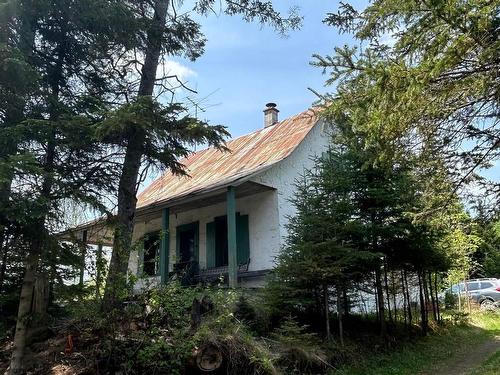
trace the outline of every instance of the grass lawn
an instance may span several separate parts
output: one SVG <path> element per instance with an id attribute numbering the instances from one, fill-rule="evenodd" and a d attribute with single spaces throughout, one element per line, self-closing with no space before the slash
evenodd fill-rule
<path id="1" fill-rule="evenodd" d="M 466 356 L 474 348 L 496 335 L 500 334 L 500 314 L 479 314 L 471 316 L 471 324 L 443 328 L 425 338 L 416 339 L 414 343 L 408 343 L 403 345 L 398 349 L 392 352 L 384 354 L 371 354 L 367 353 L 365 359 L 356 365 L 336 370 L 330 373 L 336 375 L 387 375 L 420 374 L 438 374 L 440 368 L 446 368 L 446 363 L 453 360 L 457 356 Z M 492 359 L 493 365 L 488 362 L 485 366 L 498 366 L 499 356 Z M 484 374 L 479 372 L 474 375 Z M 490 372 L 495 374 L 499 372 Z"/>

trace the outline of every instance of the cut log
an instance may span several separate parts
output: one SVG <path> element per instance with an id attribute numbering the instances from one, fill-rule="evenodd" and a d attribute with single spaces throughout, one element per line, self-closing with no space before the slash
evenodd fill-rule
<path id="1" fill-rule="evenodd" d="M 212 344 L 206 344 L 200 348 L 197 352 L 196 357 L 196 364 L 199 370 L 203 372 L 212 372 L 218 370 L 222 366 L 223 360 L 223 355 L 219 348 Z"/>

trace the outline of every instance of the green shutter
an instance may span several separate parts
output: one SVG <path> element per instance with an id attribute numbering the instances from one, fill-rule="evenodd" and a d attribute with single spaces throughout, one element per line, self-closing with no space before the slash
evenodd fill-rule
<path id="1" fill-rule="evenodd" d="M 250 256 L 249 233 L 249 222 L 248 215 L 239 215 L 239 213 L 236 217 L 236 223 L 237 245 L 237 261 L 238 265 L 247 263 Z"/>
<path id="2" fill-rule="evenodd" d="M 215 267 L 215 257 L 216 259 L 215 252 L 215 222 L 210 222 L 206 224 L 206 262 L 207 262 L 206 266 L 207 268 L 211 268 Z"/>
<path id="3" fill-rule="evenodd" d="M 144 238 L 143 238 L 136 244 L 138 252 L 138 264 L 137 275 L 138 277 L 142 277 L 143 275 L 144 255 Z"/>

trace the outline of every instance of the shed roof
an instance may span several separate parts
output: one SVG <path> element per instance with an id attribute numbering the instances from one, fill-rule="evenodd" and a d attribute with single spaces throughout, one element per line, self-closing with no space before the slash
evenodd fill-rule
<path id="1" fill-rule="evenodd" d="M 180 161 L 186 168 L 187 176 L 177 176 L 168 171 L 152 183 L 138 195 L 137 208 L 144 208 L 150 205 L 170 201 L 215 187 L 229 184 L 254 174 L 286 158 L 301 142 L 316 123 L 318 119 L 316 110 L 309 109 L 266 128 L 261 129 L 240 137 L 228 141 L 226 145 L 229 151 L 221 151 L 214 148 L 209 148 L 193 153 Z"/>

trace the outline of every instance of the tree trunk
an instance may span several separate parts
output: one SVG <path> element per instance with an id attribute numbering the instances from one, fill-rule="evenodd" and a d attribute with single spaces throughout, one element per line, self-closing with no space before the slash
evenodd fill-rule
<path id="1" fill-rule="evenodd" d="M 48 332 L 48 327 L 47 323 L 48 319 L 48 314 L 47 312 L 49 304 L 49 278 L 45 274 L 38 272 L 35 276 L 35 278 L 31 310 L 32 317 L 29 325 L 27 342 L 29 343 L 46 339 Z"/>
<path id="2" fill-rule="evenodd" d="M 438 321 L 436 306 L 436 300 L 434 294 L 432 283 L 432 273 L 430 272 L 428 272 L 428 283 L 430 296 L 431 300 L 433 316 L 434 321 Z"/>
<path id="3" fill-rule="evenodd" d="M 388 280 L 387 265 L 387 261 L 385 257 L 384 260 L 384 285 L 386 293 L 387 303 L 387 308 L 389 316 L 389 320 L 392 324 L 393 323 L 392 310 L 391 312 L 390 301 L 390 296 Z"/>
<path id="4" fill-rule="evenodd" d="M 331 335 L 329 313 L 329 303 L 328 290 L 328 286 L 325 284 L 323 284 L 324 299 L 323 303 L 325 319 L 325 330 L 327 342 L 331 340 Z"/>
<path id="5" fill-rule="evenodd" d="M 346 288 L 344 288 L 343 291 L 343 306 L 344 320 L 347 320 L 348 316 L 349 318 L 350 310 L 350 306 L 349 299 L 348 297 Z"/>
<path id="6" fill-rule="evenodd" d="M 396 285 L 396 281 L 395 272 L 393 271 L 391 271 L 392 291 L 393 303 L 394 321 L 397 322 L 398 318 L 397 310 L 396 289 L 397 291 Z"/>
<path id="7" fill-rule="evenodd" d="M 461 296 L 462 292 L 460 289 L 460 285 L 458 283 L 458 287 L 459 289 L 457 294 L 458 300 L 458 311 L 461 312 L 462 310 L 462 303 L 461 298 L 462 300 Z"/>
<path id="8" fill-rule="evenodd" d="M 437 286 L 437 273 L 435 273 L 434 278 L 434 287 L 436 299 L 436 308 L 438 320 L 439 323 L 441 320 L 439 303 L 438 289 Z"/>
<path id="9" fill-rule="evenodd" d="M 342 291 L 338 289 L 337 290 L 337 314 L 338 318 L 339 336 L 340 344 L 343 348 L 344 344 L 344 340 L 343 323 L 343 319 L 345 308 L 343 308 L 342 299 Z"/>
<path id="10" fill-rule="evenodd" d="M 427 322 L 429 318 L 429 308 L 430 302 L 428 286 L 426 275 L 426 271 L 424 269 L 421 274 L 422 287 L 424 295 L 425 308 L 426 316 Z"/>
<path id="11" fill-rule="evenodd" d="M 8 257 L 8 250 L 6 244 L 4 244 L 4 231 L 0 230 L 0 251 L 2 255 L 2 257 L 0 267 L 0 295 L 2 294 L 5 277 L 5 275 Z"/>
<path id="12" fill-rule="evenodd" d="M 87 245 L 87 230 L 83 230 L 82 233 L 81 243 L 79 244 L 80 250 L 80 260 L 79 279 L 79 285 L 82 290 L 83 290 L 86 265 Z"/>
<path id="13" fill-rule="evenodd" d="M 23 362 L 28 334 L 28 325 L 30 319 L 33 293 L 36 271 L 38 263 L 39 252 L 31 251 L 27 258 L 24 277 L 20 297 L 18 311 L 15 334 L 14 338 L 12 355 L 8 374 L 16 375 L 24 373 L 24 362 Z"/>
<path id="14" fill-rule="evenodd" d="M 428 329 L 428 325 L 426 311 L 424 295 L 422 279 L 421 271 L 418 271 L 419 294 L 420 304 L 421 322 L 421 326 L 422 332 L 424 336 L 427 335 Z"/>
<path id="15" fill-rule="evenodd" d="M 387 330 L 385 318 L 385 306 L 383 294 L 383 289 L 381 277 L 381 271 L 379 267 L 377 267 L 375 273 L 376 288 L 378 305 L 379 316 L 380 330 L 380 336 L 385 337 L 387 333 Z"/>
<path id="16" fill-rule="evenodd" d="M 109 311 L 114 308 L 118 307 L 118 303 L 126 289 L 127 268 L 131 245 L 137 200 L 136 196 L 138 176 L 141 164 L 145 135 L 141 129 L 136 129 L 129 135 L 120 178 L 118 192 L 118 209 L 114 234 L 113 248 L 102 306 L 103 311 Z M 141 71 L 141 80 L 137 96 L 151 96 L 153 93 L 159 59 L 161 51 L 162 36 L 164 31 L 169 0 L 155 0 L 154 5 L 154 14 L 150 29 L 148 31 L 144 64 Z"/>
<path id="17" fill-rule="evenodd" d="M 405 271 L 401 270 L 401 284 L 403 296 L 403 305 L 404 323 L 405 327 L 408 327 L 407 312 L 407 304 L 406 291 L 404 279 L 404 272 Z"/>
<path id="18" fill-rule="evenodd" d="M 467 302 L 468 310 L 469 315 L 471 312 L 471 300 L 466 281 L 466 279 L 464 279 L 463 282 L 464 283 L 465 297 L 466 301 L 465 299 L 466 304 Z"/>
<path id="19" fill-rule="evenodd" d="M 410 294 L 408 286 L 407 273 L 405 269 L 404 272 L 404 280 L 406 292 L 406 298 L 408 309 L 408 315 L 409 325 L 411 328 L 412 322 L 412 318 L 411 301 Z"/>
<path id="20" fill-rule="evenodd" d="M 31 312 L 34 288 L 34 283 L 39 262 L 39 258 L 42 254 L 43 248 L 43 241 L 46 233 L 45 228 L 45 217 L 41 217 L 35 225 L 38 229 L 33 232 L 36 237 L 31 240 L 31 244 L 28 256 L 26 262 L 26 268 L 22 286 L 18 311 L 12 356 L 10 367 L 10 374 L 16 374 L 24 372 L 23 367 L 24 363 L 23 359 L 28 335 L 28 323 Z M 50 141 L 47 144 L 47 150 L 45 156 L 45 161 L 44 170 L 47 176 L 43 179 L 40 197 L 42 201 L 49 202 L 53 181 L 51 174 L 54 166 L 55 150 L 55 143 Z"/>
<path id="21" fill-rule="evenodd" d="M 103 246 L 102 244 L 98 244 L 96 256 L 96 282 L 95 280 L 96 286 L 96 300 L 100 302 L 101 296 L 102 272 L 104 267 L 103 254 Z"/>

